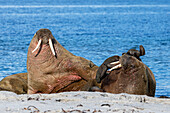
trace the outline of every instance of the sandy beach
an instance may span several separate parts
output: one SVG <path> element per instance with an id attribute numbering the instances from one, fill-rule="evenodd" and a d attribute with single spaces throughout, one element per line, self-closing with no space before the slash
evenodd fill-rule
<path id="1" fill-rule="evenodd" d="M 154 97 L 150 97 L 143 95 L 139 95 L 119 94 L 115 94 L 96 92 L 66 92 L 54 94 L 36 94 L 28 95 L 26 94 L 22 95 L 18 95 L 14 93 L 5 91 L 1 91 L 0 94 L 0 112 L 3 113 L 31 113 L 29 112 L 38 113 L 90 113 L 110 113 L 114 112 L 123 113 L 135 113 L 139 112 L 146 113 L 158 113 L 162 112 L 167 113 L 170 111 L 170 99 L 163 99 Z"/>

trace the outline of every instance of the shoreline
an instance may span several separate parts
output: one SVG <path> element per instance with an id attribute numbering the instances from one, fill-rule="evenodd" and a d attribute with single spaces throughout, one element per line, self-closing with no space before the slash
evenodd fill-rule
<path id="1" fill-rule="evenodd" d="M 149 97 L 145 95 L 134 95 L 122 93 L 123 94 L 100 93 L 102 92 L 85 92 L 81 91 L 73 92 L 67 92 L 52 94 L 26 94 L 18 95 L 12 92 L 4 91 L 0 91 L 0 111 L 4 113 L 6 112 L 19 113 L 28 113 L 32 112 L 39 113 L 65 113 L 69 112 L 78 113 L 89 113 L 96 112 L 94 113 L 117 112 L 123 112 L 127 113 L 136 112 L 144 112 L 142 113 L 151 112 L 156 112 L 154 113 L 164 112 L 166 113 L 170 111 L 170 99 L 153 97 Z"/>

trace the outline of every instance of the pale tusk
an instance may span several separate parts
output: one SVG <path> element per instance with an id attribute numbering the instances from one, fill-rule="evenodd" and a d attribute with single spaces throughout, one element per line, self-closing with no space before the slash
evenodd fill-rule
<path id="1" fill-rule="evenodd" d="M 41 43 L 42 40 L 40 39 L 38 42 L 37 46 L 36 47 L 32 52 L 32 53 L 36 51 L 39 47 Z"/>
<path id="2" fill-rule="evenodd" d="M 117 65 L 111 68 L 109 71 L 111 71 L 115 69 L 117 69 L 121 67 L 122 67 L 120 63 L 119 65 Z"/>
<path id="3" fill-rule="evenodd" d="M 52 41 L 53 40 L 49 39 L 49 44 L 52 52 L 55 57 L 55 52 L 53 46 Z"/>
<path id="4" fill-rule="evenodd" d="M 112 64 L 118 64 L 119 62 L 120 61 L 116 61 L 116 62 L 109 63 Z"/>

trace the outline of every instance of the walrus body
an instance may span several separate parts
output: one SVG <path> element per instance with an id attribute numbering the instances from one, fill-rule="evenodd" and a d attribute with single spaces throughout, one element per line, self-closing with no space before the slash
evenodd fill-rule
<path id="1" fill-rule="evenodd" d="M 155 80 L 154 76 L 150 69 L 144 64 L 140 61 L 134 57 L 126 54 L 122 55 L 124 56 L 121 56 L 119 61 L 122 66 L 120 69 L 117 69 L 113 71 L 102 80 L 102 84 L 101 87 L 104 91 L 112 93 L 127 93 L 132 94 L 143 95 L 154 96 L 155 94 L 156 83 Z"/>
<path id="2" fill-rule="evenodd" d="M 12 75 L 6 77 L 0 81 L 0 91 L 9 91 L 14 92 L 18 94 L 26 94 L 27 92 L 28 87 L 27 86 L 27 73 L 21 73 Z"/>
<path id="3" fill-rule="evenodd" d="M 101 87 L 104 91 L 117 94 L 118 93 L 127 93 L 131 94 L 144 95 L 153 96 L 155 95 L 156 83 L 155 78 L 151 70 L 143 63 L 139 57 L 145 54 L 145 51 L 143 47 L 142 50 L 140 49 L 140 55 L 139 53 L 136 58 L 136 54 L 137 50 L 136 51 L 131 49 L 126 53 L 119 57 L 118 61 L 117 60 L 118 57 L 117 56 L 113 56 L 112 58 L 114 63 L 115 61 L 119 62 L 120 64 L 117 63 L 117 65 L 121 65 L 113 70 L 111 70 L 109 74 L 106 73 L 102 74 L 98 72 L 106 72 L 106 70 L 98 70 L 96 76 L 97 83 L 101 81 Z M 100 69 L 102 68 L 100 68 L 102 65 L 98 68 Z M 105 64 L 108 65 L 110 64 Z M 141 48 L 141 46 L 139 47 Z M 106 63 L 106 60 L 105 61 Z"/>
<path id="4" fill-rule="evenodd" d="M 27 61 L 28 81 L 28 93 L 32 94 L 33 93 L 53 93 L 65 91 L 67 91 L 88 90 L 91 84 L 93 84 L 93 79 L 95 79 L 95 75 L 98 68 L 97 66 L 90 61 L 78 56 L 73 55 L 73 54 L 68 51 L 62 46 L 60 44 L 53 36 L 50 30 L 46 29 L 40 29 L 34 36 L 32 40 L 28 49 Z"/>

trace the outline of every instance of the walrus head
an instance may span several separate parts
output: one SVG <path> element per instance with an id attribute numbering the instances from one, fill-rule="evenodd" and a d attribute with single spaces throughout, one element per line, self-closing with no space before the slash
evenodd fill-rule
<path id="1" fill-rule="evenodd" d="M 35 40 L 37 40 L 38 43 L 34 50 L 31 52 L 33 53 L 37 50 L 39 49 L 39 53 L 43 44 L 44 46 L 45 44 L 50 46 L 51 51 L 55 57 L 56 53 L 54 49 L 53 44 L 55 41 L 55 39 L 52 34 L 50 30 L 48 29 L 41 29 L 39 30 L 38 30 L 34 36 Z"/>

